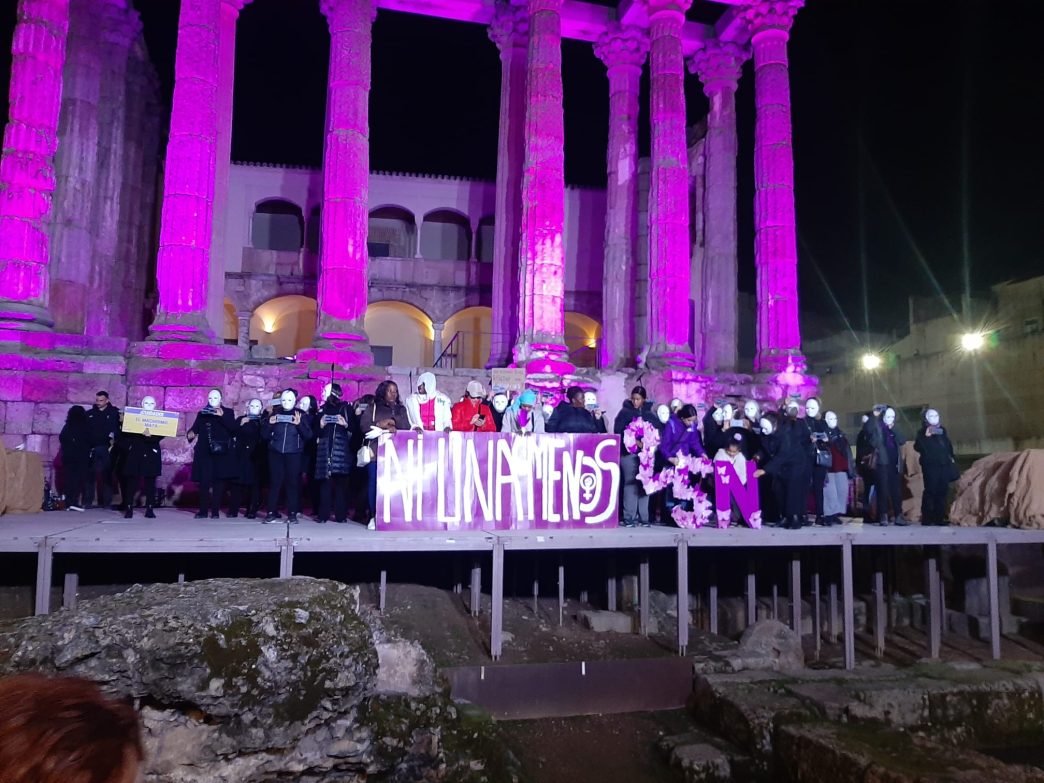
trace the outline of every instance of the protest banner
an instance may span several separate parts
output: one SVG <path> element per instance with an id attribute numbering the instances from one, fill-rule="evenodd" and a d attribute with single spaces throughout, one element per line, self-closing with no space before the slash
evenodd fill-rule
<path id="1" fill-rule="evenodd" d="M 713 464 L 715 484 L 715 507 L 719 528 L 728 527 L 731 516 L 731 511 L 734 504 L 743 519 L 752 528 L 757 529 L 761 528 L 761 515 L 757 480 L 753 475 L 757 463 L 749 462 L 746 466 L 746 484 L 741 479 L 732 463 L 724 460 L 715 460 Z"/>
<path id="2" fill-rule="evenodd" d="M 508 392 L 520 392 L 525 388 L 526 376 L 526 372 L 525 368 L 495 368 L 491 370 L 491 387 L 499 390 L 501 389 Z"/>
<path id="3" fill-rule="evenodd" d="M 157 410 L 149 410 L 133 407 L 126 407 L 123 412 L 122 432 L 142 434 L 148 428 L 150 435 L 165 437 L 176 437 L 180 414 L 176 412 Z"/>
<path id="4" fill-rule="evenodd" d="M 376 526 L 378 530 L 492 530 L 521 529 L 610 528 L 618 526 L 619 468 L 620 445 L 617 436 L 588 434 L 553 434 L 525 436 L 497 433 L 398 433 L 382 441 L 378 449 Z"/>

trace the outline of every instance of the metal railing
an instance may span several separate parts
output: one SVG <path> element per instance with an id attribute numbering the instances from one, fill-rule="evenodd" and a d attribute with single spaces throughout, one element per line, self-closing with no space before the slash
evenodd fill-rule
<path id="1" fill-rule="evenodd" d="M 500 340 L 501 334 L 484 332 L 456 331 L 444 345 L 433 361 L 433 367 L 450 370 L 460 368 L 480 368 L 486 366 L 492 345 Z M 600 340 L 583 337 L 567 337 L 568 359 L 576 367 L 598 368 L 600 363 Z"/>

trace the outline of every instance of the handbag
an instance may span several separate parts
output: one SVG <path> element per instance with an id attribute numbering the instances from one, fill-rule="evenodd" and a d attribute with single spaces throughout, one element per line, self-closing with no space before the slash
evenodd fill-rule
<path id="1" fill-rule="evenodd" d="M 373 459 L 372 451 L 368 445 L 364 444 L 358 451 L 357 454 L 356 463 L 358 467 L 367 467 Z"/>
<path id="2" fill-rule="evenodd" d="M 832 467 L 833 463 L 832 452 L 828 449 L 817 448 L 815 452 L 815 464 L 817 467 L 828 468 Z"/>
<path id="3" fill-rule="evenodd" d="M 866 470 L 872 472 L 876 470 L 878 462 L 878 458 L 876 449 L 874 449 L 860 459 L 860 465 Z"/>
<path id="4" fill-rule="evenodd" d="M 960 471 L 956 463 L 955 459 L 951 457 L 950 460 L 945 469 L 945 479 L 950 483 L 958 481 L 960 478 Z"/>
<path id="5" fill-rule="evenodd" d="M 209 421 L 207 424 L 208 442 L 208 450 L 213 455 L 222 455 L 227 453 L 229 448 L 229 443 L 226 441 L 214 441 L 211 424 Z"/>

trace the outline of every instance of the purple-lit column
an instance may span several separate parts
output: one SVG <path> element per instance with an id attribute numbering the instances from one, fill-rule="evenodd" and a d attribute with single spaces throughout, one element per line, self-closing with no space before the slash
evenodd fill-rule
<path id="1" fill-rule="evenodd" d="M 4 131 L 2 155 L 0 159 L 0 328 L 33 329 L 51 329 L 53 321 L 48 311 L 48 269 L 49 261 L 47 224 L 50 218 L 55 181 L 54 158 L 58 143 L 57 134 L 69 14 L 68 0 L 19 0 L 13 39 L 8 121 Z"/>
<path id="2" fill-rule="evenodd" d="M 737 256 L 736 167 L 737 145 L 735 95 L 743 64 L 749 55 L 744 46 L 731 42 L 709 41 L 690 59 L 689 70 L 699 76 L 710 103 L 705 144 L 706 162 L 704 184 L 704 250 L 701 279 L 697 283 L 702 305 L 696 310 L 701 313 L 696 333 L 702 336 L 702 346 L 694 346 L 698 365 L 703 370 L 736 372 L 738 341 L 738 263 Z"/>
<path id="3" fill-rule="evenodd" d="M 491 348 L 487 367 L 502 367 L 510 363 L 513 346 L 518 335 L 519 267 L 519 240 L 522 208 L 521 195 L 522 174 L 525 151 L 524 140 L 526 102 L 526 68 L 529 25 L 524 2 L 518 0 L 514 3 L 498 2 L 488 35 L 498 47 L 502 66 L 494 232 Z"/>
<path id="4" fill-rule="evenodd" d="M 797 259 L 791 119 L 787 43 L 794 16 L 805 0 L 746 0 L 742 13 L 750 29 L 755 71 L 755 96 L 756 114 L 754 159 L 755 173 L 755 255 L 757 278 L 757 337 L 755 372 L 800 372 L 806 366 L 800 345 L 797 282 Z"/>
<path id="5" fill-rule="evenodd" d="M 637 124 L 640 74 L 649 49 L 647 36 L 642 29 L 615 24 L 595 43 L 595 53 L 607 66 L 610 100 L 607 163 L 607 205 L 603 269 L 601 366 L 608 369 L 632 364 L 636 354 L 634 342 L 634 313 L 635 246 L 637 235 Z"/>
<path id="6" fill-rule="evenodd" d="M 564 339 L 564 130 L 561 61 L 561 0 L 528 0 L 527 7 L 530 25 L 526 89 L 525 154 L 522 187 L 522 215 L 520 245 L 520 266 L 519 339 L 515 349 L 515 361 L 537 374 L 548 376 L 568 372 Z"/>
<path id="7" fill-rule="evenodd" d="M 217 339 L 207 319 L 215 175 L 218 149 L 220 58 L 221 0 L 182 0 L 180 7 L 174 88 L 165 169 L 157 270 L 158 304 L 156 317 L 149 330 L 151 339 L 211 342 Z"/>
<path id="8" fill-rule="evenodd" d="M 692 320 L 690 313 L 690 273 L 688 167 L 686 137 L 686 114 L 681 29 L 691 0 L 649 0 L 651 164 L 649 202 L 650 239 L 649 260 L 648 319 L 649 365 L 654 368 L 691 369 L 694 361 L 690 343 Z"/>
<path id="9" fill-rule="evenodd" d="M 318 322 L 315 340 L 317 351 L 303 354 L 309 358 L 351 366 L 361 366 L 373 363 L 363 325 L 368 299 L 367 253 L 369 164 L 368 107 L 371 78 L 371 30 L 374 17 L 374 6 L 371 0 L 322 0 L 321 9 L 327 19 L 331 37 L 324 155 L 318 307 Z"/>

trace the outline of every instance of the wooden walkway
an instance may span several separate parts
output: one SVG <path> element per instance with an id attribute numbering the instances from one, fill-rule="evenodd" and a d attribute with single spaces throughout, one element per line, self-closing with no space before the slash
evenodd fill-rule
<path id="1" fill-rule="evenodd" d="M 60 512 L 0 517 L 0 553 L 35 553 L 37 557 L 35 612 L 48 613 L 54 554 L 229 554 L 270 553 L 278 557 L 278 576 L 292 576 L 294 553 L 391 553 L 412 552 L 469 554 L 474 558 L 471 573 L 472 608 L 479 609 L 483 554 L 492 556 L 492 601 L 490 650 L 494 661 L 500 658 L 503 642 L 504 559 L 508 551 L 637 550 L 645 553 L 639 566 L 640 626 L 647 629 L 649 613 L 649 550 L 675 550 L 677 561 L 678 652 L 685 655 L 689 631 L 689 551 L 716 548 L 784 549 L 790 551 L 790 595 L 801 595 L 801 549 L 816 548 L 821 554 L 813 564 L 811 597 L 817 634 L 821 629 L 820 600 L 827 597 L 831 626 L 842 625 L 846 668 L 855 666 L 854 595 L 852 556 L 854 547 L 926 547 L 923 553 L 929 614 L 927 657 L 939 657 L 945 611 L 936 547 L 959 545 L 982 546 L 986 557 L 990 603 L 991 653 L 996 660 L 1002 654 L 997 553 L 999 545 L 1039 545 L 1044 543 L 1044 530 L 1019 530 L 1006 528 L 906 527 L 864 526 L 857 522 L 834 527 L 809 527 L 795 531 L 768 528 L 756 531 L 745 528 L 684 530 L 664 527 L 593 530 L 538 530 L 463 532 L 374 532 L 354 523 L 321 525 L 308 521 L 295 525 L 267 525 L 244 519 L 195 520 L 188 511 L 161 508 L 153 521 L 137 516 L 128 521 L 114 511 Z M 884 650 L 886 609 L 883 571 L 873 573 L 874 621 L 873 635 L 878 649 Z M 820 594 L 820 566 L 834 549 L 841 565 L 841 583 L 826 585 L 828 597 Z M 757 575 L 752 563 L 745 578 L 748 623 L 756 618 Z M 717 633 L 717 586 L 710 584 L 710 629 Z M 791 601 L 790 625 L 801 628 L 801 601 Z M 610 609 L 615 609 L 615 579 L 607 587 Z M 66 592 L 75 593 L 75 574 L 66 576 Z M 385 595 L 386 571 L 381 571 L 381 604 Z M 564 602 L 563 578 L 559 578 L 559 600 Z"/>

